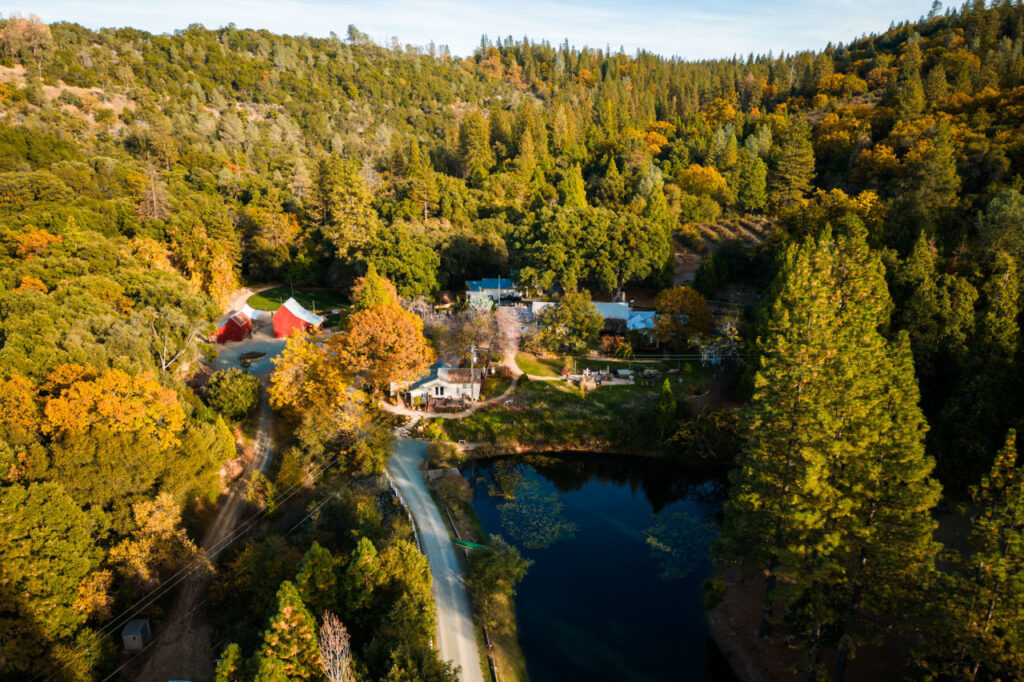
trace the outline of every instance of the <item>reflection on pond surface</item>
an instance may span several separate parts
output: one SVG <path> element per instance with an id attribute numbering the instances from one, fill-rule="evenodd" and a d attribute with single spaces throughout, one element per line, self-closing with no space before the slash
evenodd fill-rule
<path id="1" fill-rule="evenodd" d="M 486 533 L 500 533 L 534 562 L 516 597 L 520 639 L 532 682 L 575 680 L 734 680 L 710 641 L 700 602 L 701 584 L 711 574 L 710 545 L 716 535 L 723 488 L 717 479 L 688 476 L 665 463 L 634 458 L 597 455 L 565 455 L 491 460 L 467 464 L 462 471 L 474 484 L 474 504 Z"/>

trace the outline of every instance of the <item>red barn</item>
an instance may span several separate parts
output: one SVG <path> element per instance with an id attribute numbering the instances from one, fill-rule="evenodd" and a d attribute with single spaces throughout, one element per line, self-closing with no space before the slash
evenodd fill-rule
<path id="1" fill-rule="evenodd" d="M 290 298 L 273 314 L 273 322 L 274 336 L 278 338 L 289 337 L 295 330 L 303 330 L 309 327 L 319 328 L 324 322 L 323 318 L 305 309 L 294 298 Z"/>
<path id="2" fill-rule="evenodd" d="M 248 336 L 252 329 L 251 318 L 244 311 L 240 311 L 229 316 L 225 316 L 218 325 L 215 336 L 217 342 L 222 343 L 233 341 L 242 341 Z"/>

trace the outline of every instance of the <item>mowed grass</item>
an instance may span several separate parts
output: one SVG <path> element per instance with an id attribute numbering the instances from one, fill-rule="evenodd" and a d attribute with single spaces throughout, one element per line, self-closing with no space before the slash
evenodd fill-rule
<path id="1" fill-rule="evenodd" d="M 306 309 L 318 312 L 331 309 L 344 308 L 349 305 L 348 297 L 333 291 L 321 289 L 305 289 L 295 288 L 294 292 L 289 286 L 282 286 L 273 288 L 251 296 L 247 302 L 252 308 L 259 310 L 276 311 L 287 298 L 293 297 Z"/>
<path id="2" fill-rule="evenodd" d="M 582 399 L 577 390 L 561 382 L 529 381 L 519 385 L 513 393 L 515 404 L 511 407 L 504 404 L 484 407 L 469 417 L 444 423 L 445 429 L 451 439 L 495 443 L 501 445 L 540 445 L 570 447 L 584 449 L 613 445 L 626 447 L 646 445 L 651 429 L 643 423 L 649 420 L 656 394 L 652 389 L 637 387 L 606 387 L 590 392 Z"/>
<path id="3" fill-rule="evenodd" d="M 564 362 L 562 358 L 541 358 L 530 353 L 522 352 L 518 352 L 516 356 L 516 363 L 520 370 L 528 374 L 539 376 L 561 376 L 561 372 Z"/>
<path id="4" fill-rule="evenodd" d="M 444 428 L 450 439 L 497 444 L 501 446 L 553 446 L 584 450 L 618 446 L 626 450 L 657 447 L 653 408 L 666 377 L 678 401 L 690 394 L 703 392 L 713 380 L 715 370 L 684 361 L 681 372 L 663 375 L 647 385 L 602 386 L 581 396 L 579 389 L 560 381 L 522 381 L 512 394 L 514 400 L 512 405 L 501 404 L 486 406 L 464 419 L 445 421 Z"/>

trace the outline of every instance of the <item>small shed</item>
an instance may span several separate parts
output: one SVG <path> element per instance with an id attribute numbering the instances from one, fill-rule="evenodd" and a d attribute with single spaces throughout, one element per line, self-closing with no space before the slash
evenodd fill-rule
<path id="1" fill-rule="evenodd" d="M 215 338 L 218 343 L 223 343 L 231 341 L 242 341 L 248 336 L 252 329 L 251 318 L 244 311 L 240 311 L 233 314 L 225 316 L 218 322 Z"/>
<path id="2" fill-rule="evenodd" d="M 149 641 L 151 634 L 150 627 L 148 619 L 133 619 L 126 623 L 122 630 L 122 638 L 125 651 L 138 651 L 143 649 Z"/>

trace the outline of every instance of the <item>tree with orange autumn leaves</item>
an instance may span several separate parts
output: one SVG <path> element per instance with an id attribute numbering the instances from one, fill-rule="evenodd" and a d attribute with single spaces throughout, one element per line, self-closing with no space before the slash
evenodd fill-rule
<path id="1" fill-rule="evenodd" d="M 433 359 L 433 352 L 423 334 L 423 323 L 416 315 L 403 309 L 393 285 L 371 267 L 366 276 L 358 280 L 353 288 L 353 309 L 341 333 L 328 336 L 297 335 L 291 338 L 276 366 L 270 392 L 273 406 L 320 411 L 329 406 L 338 407 L 355 399 L 358 391 L 374 394 L 385 392 L 390 382 L 412 381 L 425 373 Z"/>
<path id="2" fill-rule="evenodd" d="M 365 277 L 358 279 L 353 289 L 354 312 L 349 316 L 344 332 L 329 347 L 350 376 L 365 389 L 376 394 L 384 392 L 391 382 L 400 383 L 415 380 L 424 374 L 433 360 L 434 354 L 423 334 L 422 320 L 414 314 L 403 309 L 393 285 L 371 266 Z"/>

